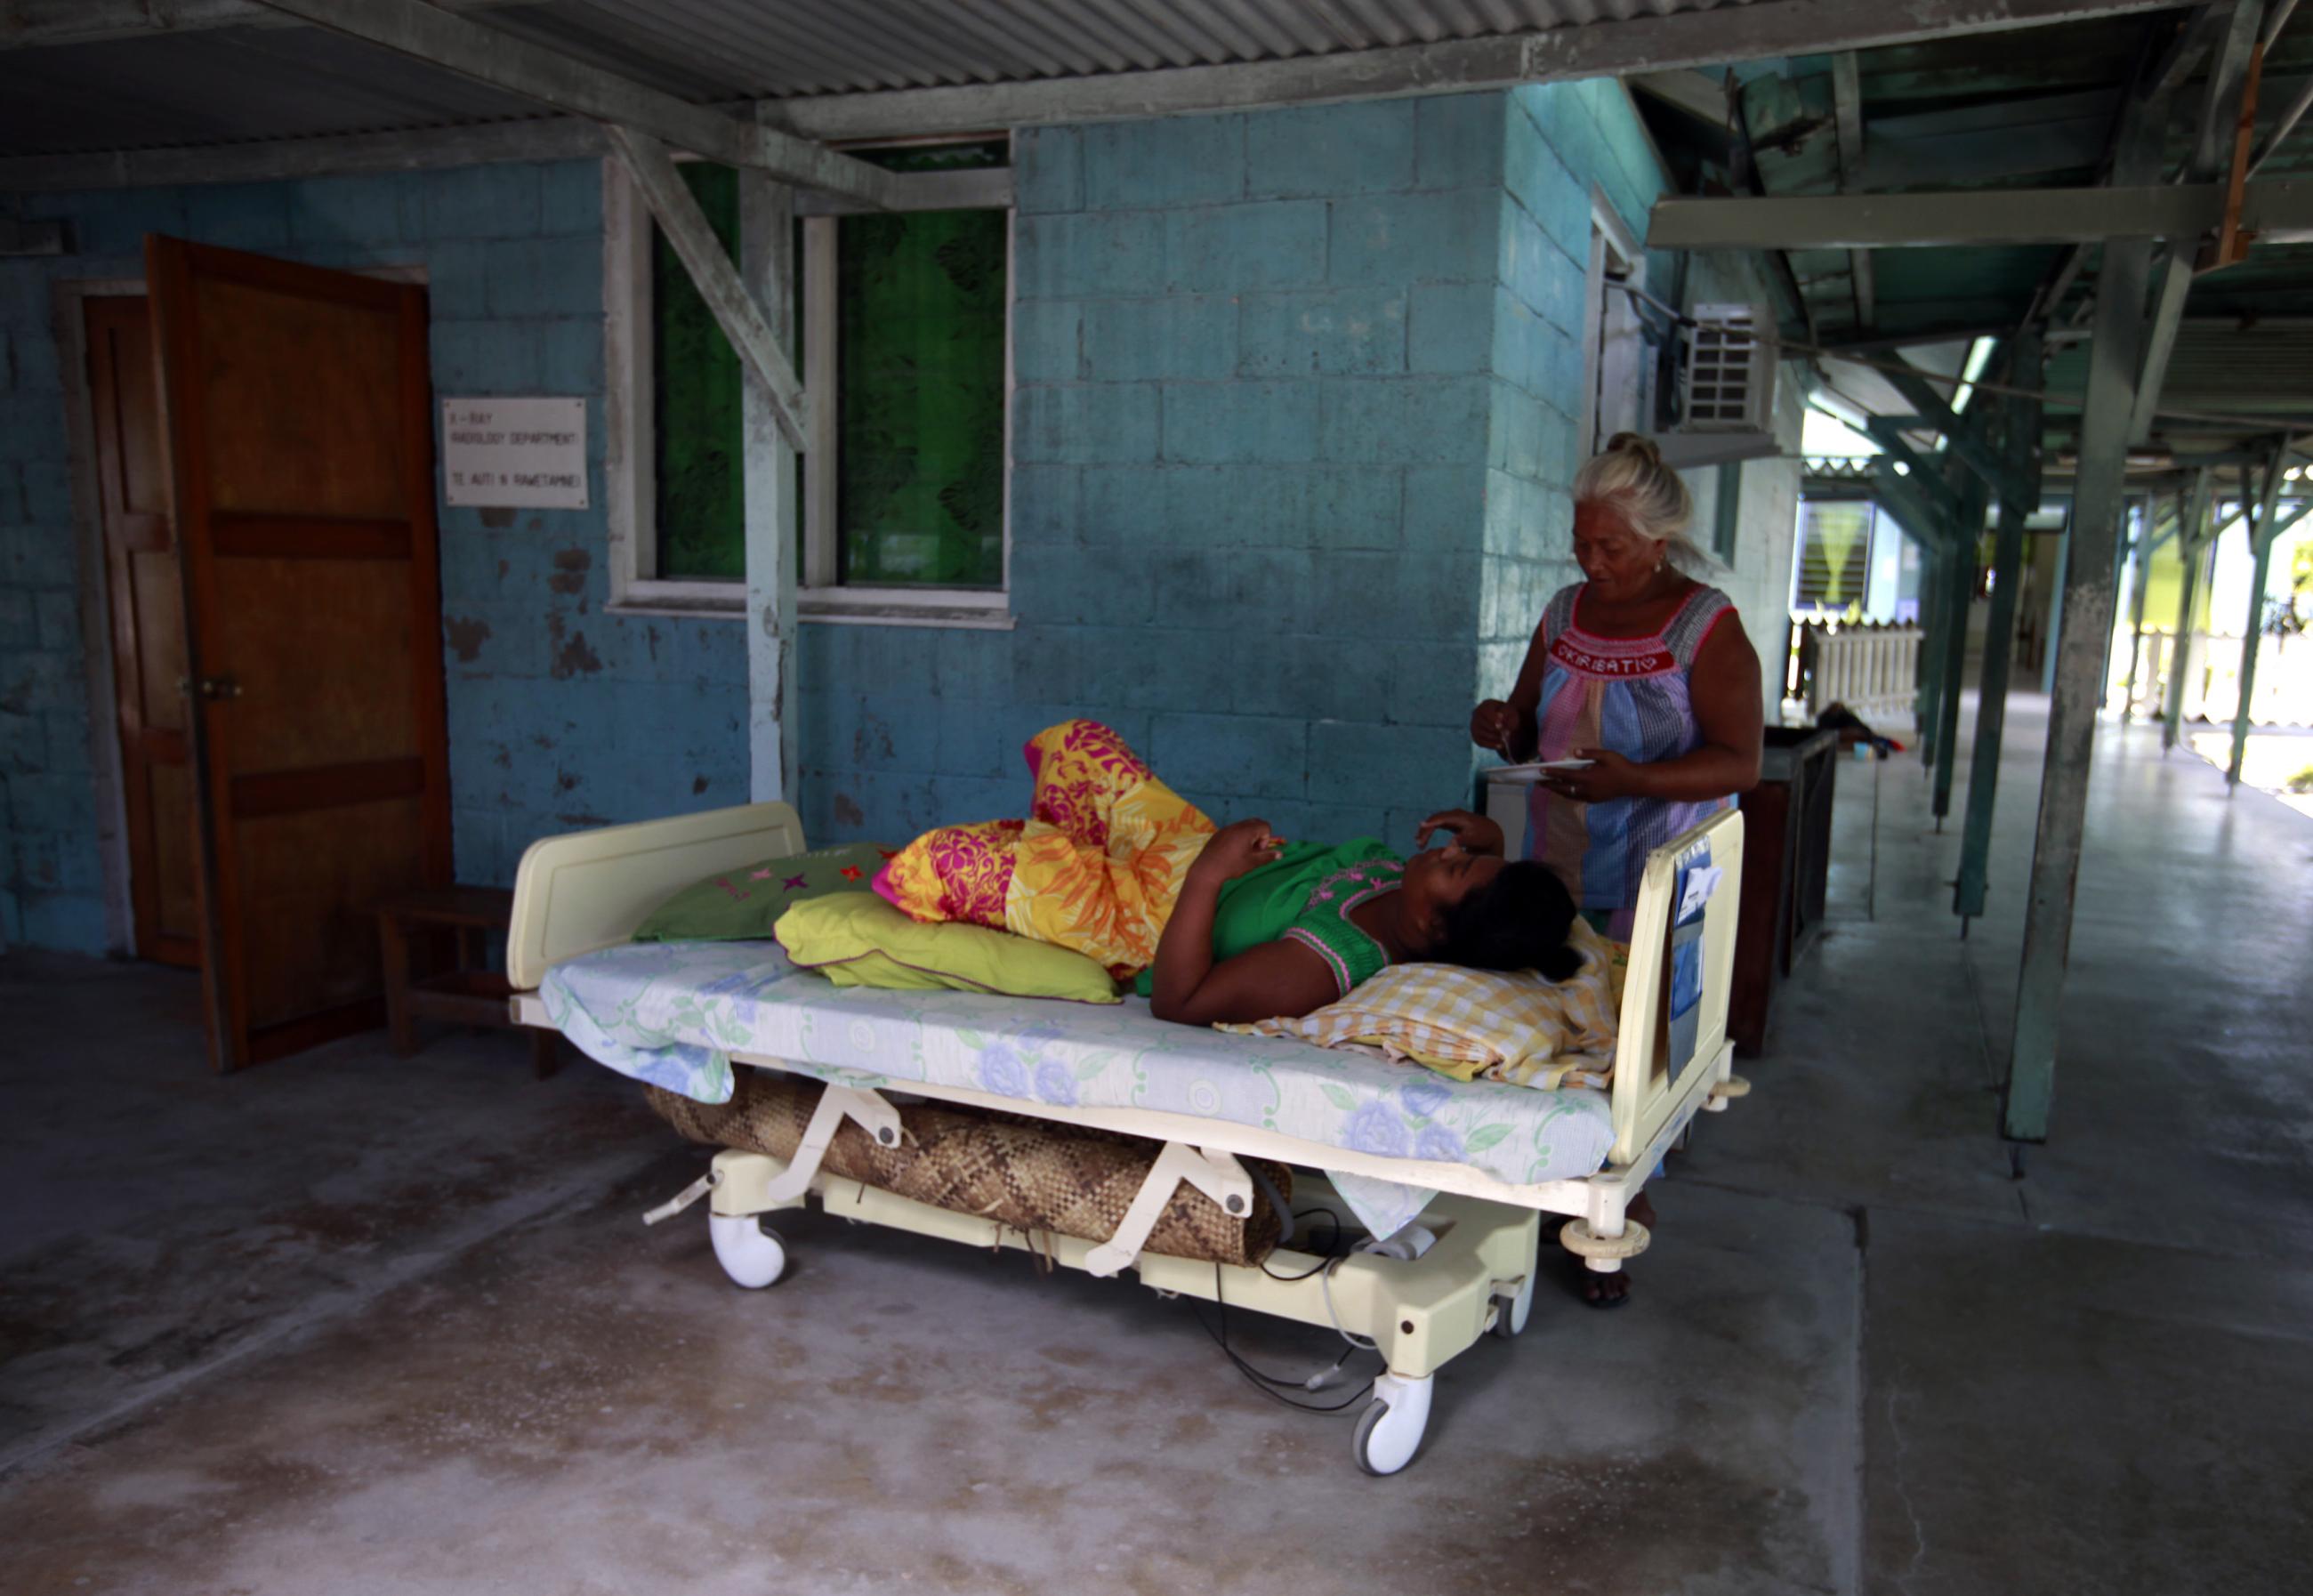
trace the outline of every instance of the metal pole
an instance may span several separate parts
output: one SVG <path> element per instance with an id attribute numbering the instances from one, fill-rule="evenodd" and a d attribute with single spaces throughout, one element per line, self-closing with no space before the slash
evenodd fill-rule
<path id="1" fill-rule="evenodd" d="M 1923 622 L 1915 720 L 1921 748 L 1923 774 L 1932 775 L 1940 712 L 1945 651 L 1942 646 L 1943 616 L 1948 606 L 1948 566 L 1953 555 L 1939 544 L 1927 546 L 1922 592 Z"/>
<path id="2" fill-rule="evenodd" d="M 2051 694 L 2054 692 L 2058 652 L 2065 618 L 2065 592 L 2071 575 L 2072 546 L 2075 539 L 2077 516 L 2077 491 L 2074 499 L 2067 503 L 2065 523 L 2059 535 L 2051 588 L 2041 670 L 2041 692 Z"/>
<path id="3" fill-rule="evenodd" d="M 2138 692 L 2138 673 L 2142 658 L 2144 612 L 2152 547 L 2152 527 L 2155 517 L 2149 509 L 2151 501 L 2148 499 L 2148 512 L 2138 536 L 2133 541 L 2133 573 L 2132 586 L 2132 641 L 2121 716 L 2124 726 L 2133 719 Z"/>
<path id="4" fill-rule="evenodd" d="M 2251 530 L 2255 556 L 2248 605 L 2247 627 L 2243 639 L 2239 682 L 2239 699 L 2234 719 L 2227 778 L 2229 787 L 2238 785 L 2244 759 L 2262 628 L 2265 596 L 2273 539 Z"/>
<path id="5" fill-rule="evenodd" d="M 2059 1015 L 2068 957 L 2095 731 L 2098 671 L 2112 629 L 2114 602 L 2113 558 L 2124 510 L 2126 441 L 2146 322 L 2151 240 L 2133 238 L 2107 240 L 2099 269 L 2071 537 L 2078 541 L 2064 583 L 2065 622 L 2058 647 L 2003 1116 L 2005 1135 L 2024 1142 L 2045 1141 L 2053 1098 Z M 2122 172 L 2158 158 L 2159 116 L 2144 115 L 2124 134 Z"/>
<path id="6" fill-rule="evenodd" d="M 2179 523 L 2178 536 L 2181 572 L 2177 617 L 2170 652 L 2161 743 L 2164 755 L 2180 738 L 2183 705 L 2196 619 L 2195 607 L 2202 565 L 2211 542 L 2204 524 L 2213 509 L 2210 467 L 2196 471 Z"/>
<path id="7" fill-rule="evenodd" d="M 1983 516 L 1983 492 L 1980 483 L 1967 489 L 1968 513 L 1953 539 L 1941 675 L 1942 695 L 1939 701 L 1931 809 L 1939 833 L 1950 807 L 1960 707 L 1966 675 L 1966 646 L 1978 564 Z"/>
<path id="8" fill-rule="evenodd" d="M 1964 922 L 1983 913 L 1988 892 L 1988 851 L 1995 807 L 2027 521 L 2036 507 L 2041 459 L 2041 407 L 2037 401 L 2010 400 L 2006 454 L 2012 477 L 2027 485 L 2026 495 L 2002 497 L 1993 563 L 1994 581 L 1991 600 L 1958 875 L 1955 888 L 1955 910 Z M 2011 368 L 2026 385 L 2033 385 L 2041 369 L 2040 339 L 2036 331 L 2019 336 Z"/>

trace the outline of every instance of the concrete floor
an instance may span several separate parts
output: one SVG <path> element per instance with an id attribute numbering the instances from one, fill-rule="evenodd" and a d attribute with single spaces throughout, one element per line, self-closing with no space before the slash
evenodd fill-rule
<path id="1" fill-rule="evenodd" d="M 2313 824 L 2134 730 L 2101 736 L 2053 1141 L 2014 1167 L 1993 1126 L 2016 964 L 2042 715 L 2012 711 L 1992 914 L 1962 943 L 1947 908 L 1957 838 L 1930 832 L 1917 763 L 1843 766 L 1830 929 L 1779 1011 L 1751 1099 L 1702 1127 L 1658 1196 L 1665 1224 L 1626 1312 L 1597 1315 L 1546 1291 L 1523 1340 L 1478 1346 L 1444 1373 L 1423 1456 L 1386 1482 L 1354 1471 L 1347 1422 L 1285 1413 L 1231 1374 L 1183 1301 L 812 1215 L 787 1215 L 790 1277 L 758 1296 L 725 1283 L 699 1222 L 637 1223 L 699 1167 L 609 1073 L 577 1062 L 537 1085 L 510 1036 L 449 1036 L 408 1062 L 368 1038 L 221 1080 L 202 1070 L 193 983 L 172 972 L 13 953 L 0 962 L 10 1041 L 0 1078 L 0 1592 L 2262 1592 L 2300 1587 L 2313 1553 Z M 1332 1362 L 1326 1334 L 1239 1320 L 1244 1349 L 1278 1370 Z"/>

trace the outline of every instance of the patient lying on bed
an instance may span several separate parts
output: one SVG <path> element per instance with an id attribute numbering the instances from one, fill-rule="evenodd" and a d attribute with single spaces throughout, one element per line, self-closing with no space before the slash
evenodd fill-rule
<path id="1" fill-rule="evenodd" d="M 1500 828 L 1477 814 L 1447 809 L 1426 819 L 1415 839 L 1418 849 L 1442 832 L 1448 844 L 1402 860 L 1371 838 L 1332 847 L 1280 840 L 1257 817 L 1220 828 L 1161 783 L 1114 731 L 1091 720 L 1050 727 L 1024 748 L 1035 786 L 1029 818 L 937 828 L 903 848 L 875 878 L 875 890 L 915 919 L 987 925 L 1078 950 L 1138 983 L 1158 1018 L 1195 1025 L 1302 1016 L 1333 1001 L 1390 964 L 1429 960 L 1496 970 L 1535 969 L 1552 981 L 1570 976 L 1582 958 L 1567 942 L 1575 906 L 1554 874 L 1538 863 L 1506 864 Z"/>

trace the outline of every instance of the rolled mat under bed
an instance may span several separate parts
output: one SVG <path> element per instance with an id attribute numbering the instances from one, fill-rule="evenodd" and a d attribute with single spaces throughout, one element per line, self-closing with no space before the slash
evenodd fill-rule
<path id="1" fill-rule="evenodd" d="M 941 1209 L 977 1215 L 1022 1232 L 1051 1232 L 1098 1243 L 1112 1239 L 1162 1149 L 1159 1142 L 974 1109 L 921 1103 L 898 1106 L 903 1134 L 898 1147 L 883 1147 L 857 1122 L 845 1117 L 822 1159 L 822 1170 Z M 751 1067 L 735 1071 L 734 1097 L 726 1104 L 708 1106 L 656 1087 L 646 1088 L 650 1103 L 676 1130 L 692 1142 L 791 1159 L 822 1093 L 820 1083 Z M 1146 1245 L 1151 1253 L 1234 1265 L 1255 1265 L 1276 1246 L 1281 1218 L 1256 1181 L 1252 1213 L 1237 1218 L 1186 1182 L 1175 1188 Z M 1271 1184 L 1281 1202 L 1291 1203 L 1291 1171 L 1282 1164 L 1246 1159 L 1246 1168 Z"/>

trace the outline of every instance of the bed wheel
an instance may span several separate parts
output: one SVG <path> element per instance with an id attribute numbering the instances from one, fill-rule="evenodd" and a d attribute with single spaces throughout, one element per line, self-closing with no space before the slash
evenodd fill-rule
<path id="1" fill-rule="evenodd" d="M 709 1213 L 710 1236 L 717 1258 L 730 1279 L 743 1289 L 761 1289 L 778 1282 L 784 1271 L 786 1257 L 783 1243 L 776 1233 L 765 1228 L 755 1215 L 734 1216 Z"/>
<path id="2" fill-rule="evenodd" d="M 1527 1323 L 1534 1298 L 1535 1280 L 1534 1272 L 1530 1271 L 1514 1295 L 1495 1298 L 1497 1310 L 1489 1332 L 1494 1336 L 1508 1341 L 1522 1334 Z"/>
<path id="3" fill-rule="evenodd" d="M 1420 1446 L 1429 1416 L 1434 1377 L 1405 1378 L 1384 1372 L 1375 1382 L 1375 1396 L 1359 1418 L 1353 1439 L 1356 1461 L 1362 1472 L 1377 1477 L 1392 1476 L 1410 1464 Z"/>

